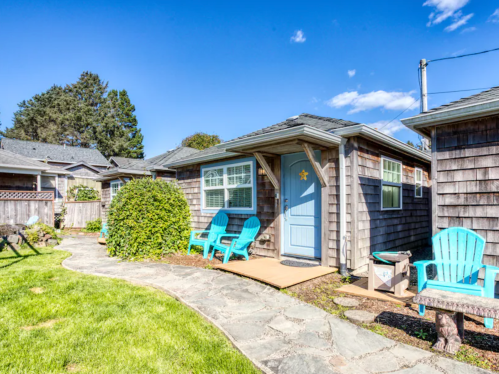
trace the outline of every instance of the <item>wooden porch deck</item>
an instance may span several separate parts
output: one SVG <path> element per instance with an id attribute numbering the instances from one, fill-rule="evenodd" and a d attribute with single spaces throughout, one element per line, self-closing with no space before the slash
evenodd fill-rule
<path id="1" fill-rule="evenodd" d="M 214 266 L 215 269 L 219 269 L 252 278 L 279 288 L 281 289 L 338 271 L 338 269 L 333 267 L 324 267 L 320 266 L 310 267 L 293 267 L 280 264 L 280 260 L 268 258 L 246 261 L 230 261 L 226 264 Z"/>

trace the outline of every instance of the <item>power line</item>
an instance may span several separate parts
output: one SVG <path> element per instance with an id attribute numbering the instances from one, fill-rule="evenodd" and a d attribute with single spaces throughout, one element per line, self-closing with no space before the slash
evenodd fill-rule
<path id="1" fill-rule="evenodd" d="M 489 89 L 494 87 L 494 86 L 492 87 L 477 88 L 469 89 L 455 90 L 449 91 L 433 92 L 427 93 L 428 95 L 433 94 L 440 94 L 451 93 L 462 92 L 478 90 L 484 90 Z"/>
<path id="2" fill-rule="evenodd" d="M 391 120 L 391 121 L 384 125 L 380 128 L 377 130 L 379 131 L 390 124 L 391 123 L 399 117 L 408 110 L 415 104 L 419 101 L 421 100 L 419 99 L 412 103 L 404 110 Z"/>
<path id="3" fill-rule="evenodd" d="M 472 56 L 476 55 L 483 54 L 495 51 L 499 51 L 499 48 L 495 48 L 495 49 L 486 50 L 484 51 L 467 54 L 456 56 L 442 58 L 430 60 L 429 60 L 425 63 L 427 64 L 431 62 L 435 62 L 445 60 L 454 59 Z"/>

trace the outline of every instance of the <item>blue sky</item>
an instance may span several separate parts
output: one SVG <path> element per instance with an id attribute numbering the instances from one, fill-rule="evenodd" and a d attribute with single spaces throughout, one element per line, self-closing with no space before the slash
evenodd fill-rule
<path id="1" fill-rule="evenodd" d="M 136 113 L 145 138 L 146 157 L 151 157 L 177 146 L 183 138 L 197 131 L 217 134 L 227 140 L 275 123 L 303 112 L 372 124 L 379 128 L 395 117 L 419 97 L 417 71 L 419 60 L 451 56 L 499 47 L 499 2 L 488 0 L 330 1 L 325 2 L 283 1 L 209 1 L 95 1 L 76 2 L 20 0 L 0 3 L 0 118 L 3 128 L 10 125 L 17 103 L 47 89 L 54 84 L 62 85 L 76 81 L 83 70 L 98 73 L 112 88 L 126 89 L 137 109 Z M 499 51 L 479 56 L 434 63 L 428 66 L 428 92 L 499 86 Z M 416 141 L 416 136 L 395 121 L 384 128 L 400 139 Z M 429 108 L 479 91 L 429 96 Z M 417 104 L 400 118 L 417 114 L 420 108 Z"/>

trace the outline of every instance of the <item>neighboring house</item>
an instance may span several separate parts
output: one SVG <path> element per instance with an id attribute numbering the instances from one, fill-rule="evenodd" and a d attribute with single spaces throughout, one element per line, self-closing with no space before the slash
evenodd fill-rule
<path id="1" fill-rule="evenodd" d="M 103 171 L 99 174 L 98 181 L 102 182 L 102 207 L 101 211 L 103 221 L 106 222 L 108 209 L 113 198 L 124 184 L 129 180 L 134 178 L 151 177 L 154 179 L 159 178 L 166 180 L 173 180 L 177 177 L 175 170 L 164 167 L 165 163 L 177 160 L 199 152 L 198 150 L 188 147 L 179 147 L 159 155 L 145 160 L 120 157 L 111 157 L 110 162 L 112 166 L 109 170 Z"/>
<path id="2" fill-rule="evenodd" d="M 307 114 L 303 114 L 175 161 L 165 162 L 164 167 L 177 169 L 177 178 L 185 193 L 191 208 L 193 229 L 205 229 L 219 210 L 229 214 L 229 231 L 239 232 L 248 217 L 255 215 L 260 219 L 262 227 L 253 249 L 254 253 L 278 258 L 282 255 L 321 259 L 321 265 L 362 270 L 366 268 L 370 252 L 384 250 L 418 250 L 428 245 L 430 237 L 429 180 L 431 158 L 429 154 L 418 150 L 363 124 Z"/>
<path id="3" fill-rule="evenodd" d="M 77 147 L 20 140 L 7 138 L 3 138 L 0 144 L 1 148 L 14 153 L 61 168 L 69 172 L 68 181 L 68 189 L 75 185 L 85 185 L 96 189 L 100 192 L 101 184 L 95 180 L 100 172 L 107 169 L 110 165 L 103 155 L 96 149 L 83 148 Z M 66 196 L 66 192 L 61 190 L 61 194 Z"/>
<path id="4" fill-rule="evenodd" d="M 67 178 L 70 172 L 59 167 L 38 161 L 32 159 L 6 150 L 0 149 L 0 190 L 23 191 L 53 191 L 55 200 L 55 213 L 60 212 L 65 194 L 67 182 Z"/>
<path id="5" fill-rule="evenodd" d="M 431 139 L 432 159 L 432 196 L 433 234 L 448 227 L 464 227 L 474 230 L 487 240 L 483 260 L 484 264 L 499 266 L 499 86 L 489 90 L 441 106 L 402 121 L 406 126 Z"/>

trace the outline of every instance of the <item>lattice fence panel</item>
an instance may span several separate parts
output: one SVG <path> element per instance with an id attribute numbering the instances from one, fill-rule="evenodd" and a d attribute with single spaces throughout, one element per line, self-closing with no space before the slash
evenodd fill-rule
<path id="1" fill-rule="evenodd" d="M 14 191 L 2 190 L 0 193 L 0 200 L 54 200 L 54 192 L 50 191 Z"/>

